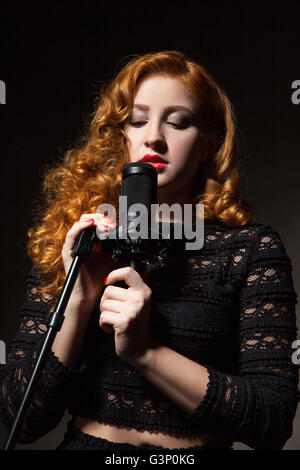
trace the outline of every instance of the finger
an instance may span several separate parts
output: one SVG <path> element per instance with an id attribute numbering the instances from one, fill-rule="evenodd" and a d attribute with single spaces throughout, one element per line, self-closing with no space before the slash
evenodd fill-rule
<path id="1" fill-rule="evenodd" d="M 100 303 L 100 311 L 107 311 L 111 312 L 120 313 L 122 308 L 124 304 L 125 303 L 120 301 L 109 299 L 107 299 L 107 298 L 103 300 L 103 296 Z"/>
<path id="2" fill-rule="evenodd" d="M 64 250 L 67 251 L 71 251 L 73 248 L 75 244 L 77 238 L 82 231 L 87 228 L 92 227 L 93 227 L 94 223 L 94 219 L 86 219 L 88 220 L 75 222 L 69 231 L 67 232 L 64 245 Z"/>
<path id="3" fill-rule="evenodd" d="M 116 224 L 114 220 L 100 213 L 93 213 L 89 214 L 82 214 L 80 220 L 87 220 L 85 219 L 93 218 L 96 224 L 97 223 L 98 223 L 111 226 L 116 226 Z"/>
<path id="4" fill-rule="evenodd" d="M 101 313 L 99 321 L 99 325 L 101 329 L 108 333 L 112 333 L 115 330 L 120 326 L 121 318 L 119 314 L 111 312 L 105 311 Z"/>
<path id="5" fill-rule="evenodd" d="M 144 300 L 150 300 L 152 292 L 146 284 L 142 289 L 126 288 L 121 288 L 113 285 L 109 285 L 105 290 L 102 296 L 100 304 L 100 310 L 103 304 L 106 300 L 113 300 L 119 302 L 120 308 L 124 308 L 124 302 L 130 302 L 136 305 L 142 304 Z M 102 308 L 105 310 L 107 308 Z"/>
<path id="6" fill-rule="evenodd" d="M 106 299 L 110 299 L 118 301 L 124 301 L 128 300 L 128 291 L 127 289 L 112 285 L 106 287 L 102 297 L 103 301 Z"/>
<path id="7" fill-rule="evenodd" d="M 142 278 L 139 273 L 132 268 L 130 267 L 123 267 L 125 268 L 120 268 L 113 271 L 108 275 L 105 281 L 106 285 L 109 285 L 114 283 L 118 281 L 125 281 L 126 284 L 131 288 L 138 289 L 142 289 L 146 286 Z"/>
<path id="8" fill-rule="evenodd" d="M 114 209 L 113 207 L 111 212 L 107 211 L 104 212 L 107 212 L 107 215 L 104 215 L 101 209 L 101 207 L 100 205 L 97 209 L 96 213 L 101 216 L 108 220 L 109 221 L 115 223 L 117 222 L 116 214 Z"/>
<path id="9" fill-rule="evenodd" d="M 101 232 L 105 232 L 114 227 L 114 225 L 110 225 L 103 223 L 103 219 L 95 220 L 99 214 L 84 214 L 79 221 L 75 222 L 69 231 L 67 232 L 64 247 L 63 246 L 64 251 L 72 251 L 72 250 L 79 235 L 84 229 L 96 226 Z M 95 217 L 89 217 L 93 215 Z"/>
<path id="10" fill-rule="evenodd" d="M 80 221 L 84 221 L 88 219 L 94 219 L 95 214 L 91 213 L 85 213 L 81 215 L 80 220 Z"/>

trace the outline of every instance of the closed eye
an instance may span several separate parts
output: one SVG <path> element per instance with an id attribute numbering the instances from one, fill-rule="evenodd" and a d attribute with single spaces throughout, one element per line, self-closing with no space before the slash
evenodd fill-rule
<path id="1" fill-rule="evenodd" d="M 148 122 L 146 121 L 129 121 L 129 125 L 133 126 L 134 127 L 140 127 L 146 124 Z"/>
<path id="2" fill-rule="evenodd" d="M 188 118 L 186 118 L 181 121 L 177 122 L 170 121 L 166 121 L 167 124 L 175 128 L 176 129 L 184 129 L 188 128 L 191 124 L 191 120 Z M 135 127 L 141 127 L 147 124 L 148 121 L 144 120 L 139 120 L 133 121 L 135 120 L 129 120 L 128 122 L 130 126 Z"/>
<path id="3" fill-rule="evenodd" d="M 167 121 L 167 125 L 168 124 L 177 129 L 185 129 L 189 127 L 191 123 L 192 122 L 188 119 L 186 119 L 180 122 L 177 122 Z"/>

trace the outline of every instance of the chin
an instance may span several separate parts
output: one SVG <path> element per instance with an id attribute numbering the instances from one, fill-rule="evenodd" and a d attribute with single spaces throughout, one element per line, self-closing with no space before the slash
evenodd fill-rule
<path id="1" fill-rule="evenodd" d="M 157 185 L 160 186 L 168 185 L 168 183 L 170 183 L 169 177 L 168 179 L 164 174 L 159 174 L 158 172 Z"/>

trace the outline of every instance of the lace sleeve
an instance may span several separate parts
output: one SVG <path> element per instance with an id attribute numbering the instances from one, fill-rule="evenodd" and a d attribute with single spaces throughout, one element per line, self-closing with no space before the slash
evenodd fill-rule
<path id="1" fill-rule="evenodd" d="M 51 304 L 45 299 L 40 299 L 36 295 L 39 279 L 34 267 L 27 279 L 26 298 L 21 310 L 21 321 L 17 332 L 10 344 L 6 365 L 0 365 L 0 414 L 4 424 L 9 431 L 12 426 L 31 375 L 37 354 L 44 336 L 47 330 L 47 321 Z M 51 350 L 44 366 L 43 372 L 25 416 L 18 438 L 18 442 L 25 443 L 33 442 L 54 428 L 59 422 L 62 417 L 67 406 L 69 391 L 79 371 L 70 369 L 60 362 Z"/>
<path id="2" fill-rule="evenodd" d="M 299 398 L 298 383 L 298 366 L 292 363 L 292 343 L 295 339 L 297 331 L 295 313 L 295 307 L 297 300 L 291 273 L 292 269 L 290 260 L 279 236 L 271 226 L 264 226 L 253 243 L 252 258 L 249 262 L 248 273 L 239 295 L 240 315 L 239 340 L 240 346 L 239 366 L 237 375 L 222 373 L 205 364 L 209 373 L 209 382 L 206 394 L 200 405 L 190 414 L 190 419 L 209 424 L 212 430 L 217 430 L 236 441 L 243 442 L 251 448 L 277 450 L 282 448 L 293 432 L 293 422 Z"/>

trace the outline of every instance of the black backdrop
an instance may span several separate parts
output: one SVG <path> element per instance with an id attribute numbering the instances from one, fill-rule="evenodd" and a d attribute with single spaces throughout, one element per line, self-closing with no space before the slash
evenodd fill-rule
<path id="1" fill-rule="evenodd" d="M 299 192 L 300 105 L 292 102 L 292 83 L 300 78 L 299 56 L 300 50 L 299 26 L 300 8 L 299 1 L 277 2 L 198 1 L 143 3 L 83 2 L 50 3 L 46 6 L 12 1 L 1 7 L 1 58 L 0 79 L 6 84 L 6 104 L 0 105 L 1 159 L 1 256 L 2 260 L 1 285 L 0 339 L 8 346 L 18 326 L 20 307 L 23 301 L 25 276 L 29 266 L 25 248 L 27 238 L 26 233 L 32 221 L 32 210 L 39 193 L 42 169 L 75 144 L 83 129 L 100 86 L 114 75 L 127 55 L 170 49 L 180 50 L 203 63 L 229 94 L 237 113 L 240 142 L 241 176 L 244 193 L 255 206 L 257 222 L 269 223 L 279 232 L 292 260 L 295 288 L 299 293 L 300 222 L 298 206 L 300 199 Z M 32 445 L 16 447 L 26 449 L 53 449 L 60 440 L 65 429 L 66 416 L 58 428 Z M 300 415 L 298 409 L 293 436 L 286 445 L 285 449 L 300 449 Z M 5 439 L 6 431 L 1 427 L 0 444 Z M 241 444 L 236 444 L 235 449 L 247 449 Z"/>

